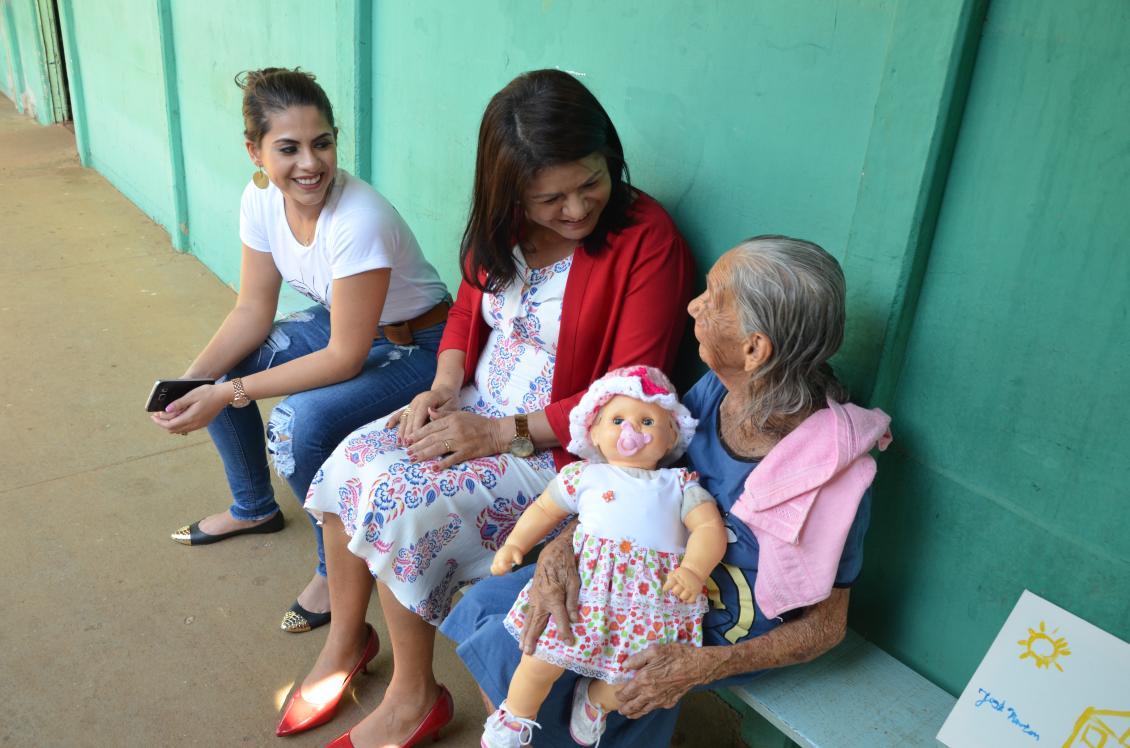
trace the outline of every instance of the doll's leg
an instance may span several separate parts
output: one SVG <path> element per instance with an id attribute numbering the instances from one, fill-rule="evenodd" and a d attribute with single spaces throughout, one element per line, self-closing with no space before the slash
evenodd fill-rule
<path id="1" fill-rule="evenodd" d="M 563 672 L 562 668 L 524 654 L 511 680 L 506 700 L 507 709 L 512 715 L 528 719 L 535 718 L 540 707 L 553 685 Z"/>
<path id="2" fill-rule="evenodd" d="M 617 687 L 598 679 L 594 679 L 590 684 L 588 692 L 588 698 L 591 703 L 600 706 L 605 712 L 616 711 L 619 709 L 620 703 L 615 694 Z"/>

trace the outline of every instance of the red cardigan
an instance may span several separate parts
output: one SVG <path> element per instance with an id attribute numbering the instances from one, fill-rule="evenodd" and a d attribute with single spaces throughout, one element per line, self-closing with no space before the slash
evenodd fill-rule
<path id="1" fill-rule="evenodd" d="M 619 232 L 610 233 L 604 247 L 593 256 L 581 248 L 575 252 L 565 288 L 550 402 L 545 411 L 550 425 L 562 446 L 570 442 L 568 415 L 593 381 L 615 367 L 647 363 L 669 372 L 681 340 L 694 281 L 694 265 L 688 247 L 667 212 L 651 197 L 641 192 L 629 210 L 630 224 Z M 481 313 L 483 293 L 463 281 L 449 315 L 439 351 L 454 349 L 466 352 L 464 384 L 471 381 L 490 330 Z M 577 459 L 560 447 L 553 449 L 557 470 Z"/>

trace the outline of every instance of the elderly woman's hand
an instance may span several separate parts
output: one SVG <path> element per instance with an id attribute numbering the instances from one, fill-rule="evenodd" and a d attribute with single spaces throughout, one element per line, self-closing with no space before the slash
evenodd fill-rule
<path id="1" fill-rule="evenodd" d="M 641 717 L 655 709 L 673 707 L 693 687 L 716 680 L 713 676 L 713 648 L 701 648 L 685 644 L 662 644 L 653 646 L 627 659 L 623 665 L 626 669 L 635 671 L 634 677 L 615 692 L 621 703 L 619 711 L 626 717 L 633 719 Z"/>
<path id="2" fill-rule="evenodd" d="M 554 619 L 558 640 L 571 645 L 574 641 L 571 624 L 579 622 L 579 606 L 578 602 L 579 580 L 572 544 L 573 531 L 576 526 L 575 520 L 552 541 L 546 544 L 539 555 L 535 572 L 528 594 L 528 609 L 520 643 L 523 653 L 533 656 L 539 638 L 547 626 L 550 616 Z"/>

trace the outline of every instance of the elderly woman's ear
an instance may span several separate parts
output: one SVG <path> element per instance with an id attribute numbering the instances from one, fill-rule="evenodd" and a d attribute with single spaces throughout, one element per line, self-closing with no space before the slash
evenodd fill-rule
<path id="1" fill-rule="evenodd" d="M 758 370 L 772 358 L 773 352 L 773 343 L 764 333 L 756 332 L 749 335 L 743 345 L 744 370 L 748 373 L 752 373 Z"/>

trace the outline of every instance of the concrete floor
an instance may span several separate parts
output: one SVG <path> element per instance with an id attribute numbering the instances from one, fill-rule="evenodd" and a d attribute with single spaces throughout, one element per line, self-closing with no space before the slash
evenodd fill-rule
<path id="1" fill-rule="evenodd" d="M 330 725 L 283 741 L 272 734 L 282 700 L 316 657 L 326 630 L 292 636 L 278 630 L 278 619 L 311 573 L 312 537 L 285 483 L 275 481 L 289 526 L 279 534 L 241 538 L 201 549 L 171 543 L 169 532 L 228 503 L 220 462 L 204 432 L 171 438 L 149 424 L 142 401 L 157 376 L 176 376 L 210 336 L 234 300 L 233 293 L 193 257 L 172 251 L 167 235 L 97 173 L 79 166 L 72 133 L 62 127 L 40 127 L 0 97 L 0 373 L 0 465 L 3 469 L 0 563 L 6 624 L 0 627 L 0 680 L 6 700 L 0 720 L 0 746 L 322 746 L 347 729 L 378 703 L 391 667 L 390 654 L 381 652 L 367 677 L 360 678 Z M 484 714 L 475 686 L 442 636 L 436 672 L 454 693 L 458 717 L 444 732 L 442 746 L 476 746 Z M 675 743 L 687 746 L 739 745 L 737 716 L 713 695 L 688 698 Z M 381 616 L 375 595 L 368 619 L 380 627 Z"/>

